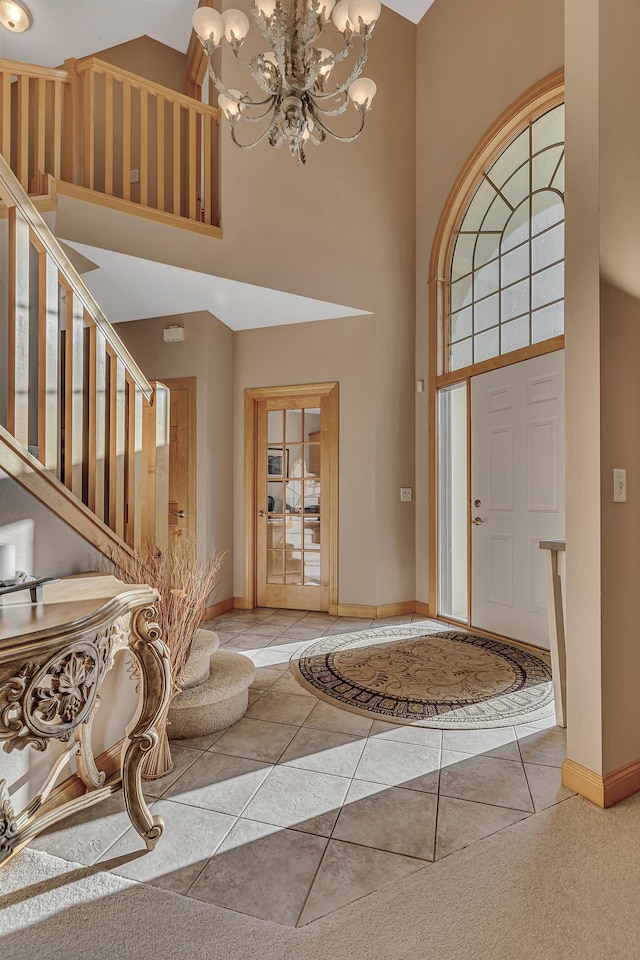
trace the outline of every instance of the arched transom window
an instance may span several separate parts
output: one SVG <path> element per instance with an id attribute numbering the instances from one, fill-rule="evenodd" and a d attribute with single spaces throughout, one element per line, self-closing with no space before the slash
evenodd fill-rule
<path id="1" fill-rule="evenodd" d="M 451 262 L 447 362 L 449 371 L 458 370 L 561 335 L 564 331 L 564 107 L 562 103 L 531 122 L 485 171 L 456 233 Z"/>

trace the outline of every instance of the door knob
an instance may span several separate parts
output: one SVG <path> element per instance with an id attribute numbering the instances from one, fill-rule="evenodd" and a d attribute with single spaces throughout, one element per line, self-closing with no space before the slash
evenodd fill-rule
<path id="1" fill-rule="evenodd" d="M 477 516 L 473 519 L 472 523 L 477 526 L 480 525 L 485 522 L 483 519 Z"/>
<path id="2" fill-rule="evenodd" d="M 476 499 L 475 501 L 474 499 L 474 506 L 477 508 L 481 506 L 481 501 L 480 499 Z"/>
<path id="3" fill-rule="evenodd" d="M 169 511 L 169 515 L 171 516 L 175 516 L 181 519 L 185 518 L 186 514 L 184 510 L 179 510 L 177 511 Z"/>
<path id="4" fill-rule="evenodd" d="M 261 509 L 260 511 L 259 509 L 259 516 L 262 517 L 268 516 L 265 510 Z"/>

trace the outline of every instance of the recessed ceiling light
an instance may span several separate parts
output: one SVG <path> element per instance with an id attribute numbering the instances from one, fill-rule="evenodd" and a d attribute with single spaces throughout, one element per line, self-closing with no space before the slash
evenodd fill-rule
<path id="1" fill-rule="evenodd" d="M 14 0 L 0 0 L 0 24 L 14 33 L 20 33 L 25 31 L 32 25 L 32 19 L 30 14 L 24 5 Z"/>

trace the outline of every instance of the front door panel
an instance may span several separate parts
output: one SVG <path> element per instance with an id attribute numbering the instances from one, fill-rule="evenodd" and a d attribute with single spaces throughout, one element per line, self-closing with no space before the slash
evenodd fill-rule
<path id="1" fill-rule="evenodd" d="M 475 627 L 543 647 L 549 647 L 543 557 L 539 540 L 565 538 L 564 490 L 564 351 L 558 351 L 471 378 L 471 622 Z"/>

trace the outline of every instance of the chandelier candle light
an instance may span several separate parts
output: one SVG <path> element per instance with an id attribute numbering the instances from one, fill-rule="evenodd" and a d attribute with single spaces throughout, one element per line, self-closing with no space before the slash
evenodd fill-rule
<path id="1" fill-rule="evenodd" d="M 251 12 L 262 36 L 271 48 L 246 62 L 240 59 L 239 51 L 250 29 L 249 18 L 241 10 L 231 9 L 221 14 L 210 6 L 200 6 L 193 15 L 193 27 L 206 53 L 209 72 L 220 94 L 218 104 L 229 121 L 232 140 L 246 150 L 267 139 L 272 146 L 279 147 L 286 141 L 292 154 L 301 164 L 305 164 L 305 146 L 309 142 L 319 145 L 329 137 L 349 143 L 360 135 L 377 89 L 373 80 L 360 76 L 367 58 L 368 42 L 381 11 L 380 0 L 280 0 L 251 0 Z M 224 39 L 229 43 L 238 63 L 249 72 L 264 97 L 255 100 L 235 89 L 227 89 L 212 68 L 212 56 Z M 358 115 L 358 127 L 352 135 L 342 136 L 330 129 L 331 119 L 345 113 L 352 104 Z M 264 124 L 258 137 L 251 142 L 241 143 L 235 135 L 239 119 Z M 352 54 L 355 58 L 345 82 L 331 85 L 330 76 L 335 65 L 348 61 Z M 340 39 L 340 51 L 333 52 L 325 46 L 330 30 Z"/>

